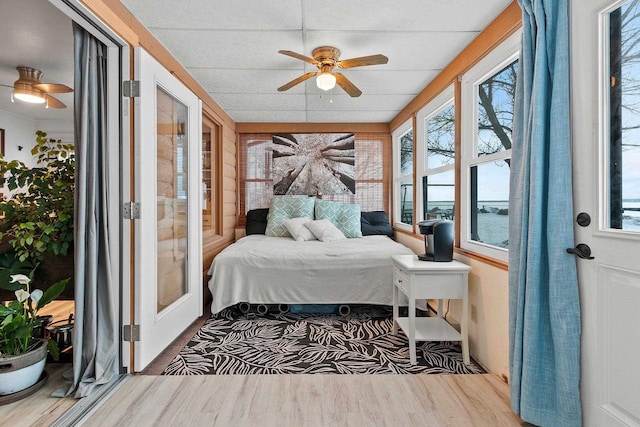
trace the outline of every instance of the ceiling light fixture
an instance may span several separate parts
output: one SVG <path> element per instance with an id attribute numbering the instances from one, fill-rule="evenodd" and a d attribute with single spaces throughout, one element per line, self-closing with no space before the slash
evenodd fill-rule
<path id="1" fill-rule="evenodd" d="M 322 72 L 317 76 L 316 81 L 317 87 L 321 89 L 326 91 L 330 90 L 334 88 L 336 84 L 336 79 L 335 75 L 330 72 Z"/>
<path id="2" fill-rule="evenodd" d="M 45 93 L 33 86 L 39 84 L 43 73 L 39 70 L 29 67 L 16 67 L 20 74 L 19 79 L 15 81 L 13 86 L 12 101 L 13 98 L 30 103 L 42 104 L 46 102 L 46 98 Z"/>
<path id="3" fill-rule="evenodd" d="M 44 93 L 34 89 L 18 88 L 12 92 L 12 103 L 16 99 L 29 103 L 41 104 L 46 102 Z"/>

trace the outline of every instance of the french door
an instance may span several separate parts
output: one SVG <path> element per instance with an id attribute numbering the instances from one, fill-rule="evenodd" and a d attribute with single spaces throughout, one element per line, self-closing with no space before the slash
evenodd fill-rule
<path id="1" fill-rule="evenodd" d="M 640 66 L 640 7 L 637 0 L 623 1 L 601 0 L 572 0 L 571 5 L 571 84 L 572 145 L 575 211 L 580 217 L 576 216 L 576 243 L 588 244 L 591 254 L 582 247 L 581 258 L 577 260 L 582 316 L 581 391 L 585 426 L 640 426 L 640 299 L 640 184 L 640 113 L 637 104 L 640 94 Z"/>
<path id="2" fill-rule="evenodd" d="M 135 293 L 134 300 L 135 322 L 139 327 L 139 336 L 134 348 L 134 371 L 141 371 L 202 313 L 201 256 L 201 229 L 200 164 L 201 104 L 195 95 L 141 48 L 135 48 L 135 75 L 140 84 L 140 96 L 135 99 L 135 199 L 139 204 L 139 218 L 135 226 Z"/>

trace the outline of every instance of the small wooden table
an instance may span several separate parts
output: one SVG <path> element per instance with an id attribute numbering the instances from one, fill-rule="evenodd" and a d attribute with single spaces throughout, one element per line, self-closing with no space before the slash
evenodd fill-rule
<path id="1" fill-rule="evenodd" d="M 419 261 L 415 255 L 395 255 L 391 257 L 394 264 L 393 309 L 393 332 L 395 336 L 399 325 L 407 335 L 409 340 L 410 360 L 411 364 L 416 364 L 416 341 L 461 341 L 464 364 L 470 364 L 468 341 L 468 274 L 471 267 L 458 261 L 443 262 Z M 443 307 L 442 299 L 459 299 L 463 301 L 462 317 L 459 332 L 455 329 L 442 317 Z M 415 299 L 438 299 L 437 317 L 415 317 Z M 408 298 L 409 304 L 408 317 L 399 317 L 398 304 L 399 291 L 403 292 Z"/>

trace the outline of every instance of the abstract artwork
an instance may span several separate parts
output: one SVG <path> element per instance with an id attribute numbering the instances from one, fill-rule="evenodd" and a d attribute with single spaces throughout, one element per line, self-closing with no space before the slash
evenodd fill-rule
<path id="1" fill-rule="evenodd" d="M 272 173 L 275 195 L 316 195 L 355 194 L 355 163 L 354 134 L 276 134 L 272 135 L 273 149 L 272 153 L 273 167 Z"/>

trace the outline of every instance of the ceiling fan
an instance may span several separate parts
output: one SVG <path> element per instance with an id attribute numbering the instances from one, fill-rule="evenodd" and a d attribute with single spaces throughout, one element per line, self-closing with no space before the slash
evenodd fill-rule
<path id="1" fill-rule="evenodd" d="M 23 66 L 16 67 L 20 77 L 11 85 L 0 84 L 2 86 L 13 88 L 12 97 L 12 101 L 16 99 L 31 103 L 45 104 L 47 108 L 57 108 L 59 109 L 66 108 L 65 104 L 49 94 L 56 93 L 66 93 L 74 91 L 69 87 L 63 84 L 51 83 L 46 83 L 40 82 L 44 72 L 34 68 Z"/>
<path id="2" fill-rule="evenodd" d="M 340 60 L 340 50 L 334 47 L 328 46 L 322 46 L 313 50 L 312 54 L 313 58 L 288 50 L 280 50 L 279 53 L 285 55 L 307 62 L 316 66 L 317 70 L 305 74 L 278 88 L 278 91 L 285 91 L 298 84 L 315 76 L 317 85 L 320 89 L 329 90 L 335 87 L 336 83 L 352 97 L 359 97 L 362 93 L 353 83 L 342 74 L 333 71 L 334 68 L 346 69 L 356 67 L 383 64 L 388 63 L 388 58 L 380 54 L 354 58 L 344 60 Z"/>

